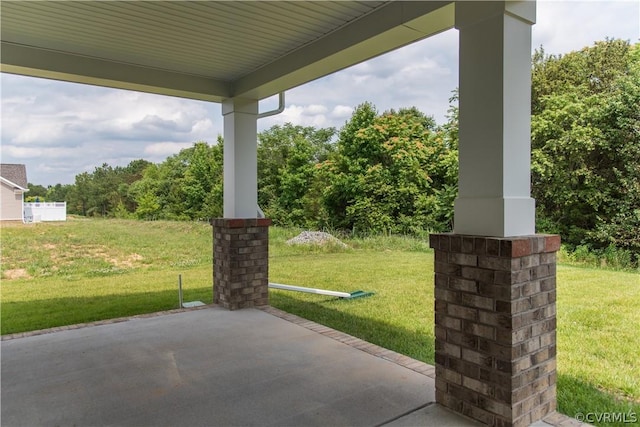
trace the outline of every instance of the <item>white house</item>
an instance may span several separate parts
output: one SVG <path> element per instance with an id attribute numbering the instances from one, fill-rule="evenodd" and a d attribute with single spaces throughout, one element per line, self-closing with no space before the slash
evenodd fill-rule
<path id="1" fill-rule="evenodd" d="M 27 181 L 26 168 L 24 164 L 0 164 L 0 221 L 24 221 L 24 193 L 28 191 L 28 185 Z"/>

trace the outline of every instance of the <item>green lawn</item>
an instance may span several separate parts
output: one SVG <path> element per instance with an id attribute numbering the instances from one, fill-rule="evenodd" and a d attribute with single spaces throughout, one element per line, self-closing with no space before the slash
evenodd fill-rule
<path id="1" fill-rule="evenodd" d="M 0 237 L 2 248 L 2 293 L 1 330 L 4 334 L 178 308 L 178 275 L 182 275 L 184 301 L 212 302 L 212 272 L 211 227 L 205 223 L 171 222 L 142 222 L 118 220 L 100 220 L 72 219 L 65 223 L 42 223 L 33 225 L 2 227 Z M 10 281 L 7 277 L 22 277 Z"/>
<path id="2" fill-rule="evenodd" d="M 2 260 L 1 334 L 177 308 L 177 277 L 182 274 L 186 300 L 212 301 L 211 252 L 211 228 L 207 223 L 143 222 L 119 220 L 75 220 L 64 223 L 1 228 Z M 366 290 L 375 292 L 375 296 L 353 300 L 341 300 L 331 297 L 272 290 L 271 305 L 429 363 L 434 363 L 433 310 L 433 254 L 425 240 L 399 237 L 379 237 L 368 239 L 347 239 L 350 249 L 289 247 L 284 240 L 296 235 L 298 231 L 273 227 L 270 236 L 270 281 L 344 291 Z M 640 274 L 635 273 L 560 265 L 558 271 L 558 399 L 560 411 L 572 416 L 579 412 L 640 412 Z"/>

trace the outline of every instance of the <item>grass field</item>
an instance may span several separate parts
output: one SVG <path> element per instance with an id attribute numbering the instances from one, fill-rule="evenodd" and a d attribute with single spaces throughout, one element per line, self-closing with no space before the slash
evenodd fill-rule
<path id="1" fill-rule="evenodd" d="M 177 308 L 177 278 L 182 275 L 185 301 L 199 300 L 209 303 L 212 299 L 212 272 L 211 227 L 204 223 L 72 219 L 67 222 L 1 228 L 2 264 L 1 330 L 3 334 Z M 290 247 L 284 242 L 297 234 L 297 230 L 272 228 L 270 234 L 270 281 L 345 291 L 365 290 L 376 292 L 374 297 L 351 300 L 274 290 L 270 293 L 272 305 L 426 362 L 434 364 L 433 309 L 433 254 L 425 240 L 400 237 L 378 237 L 366 239 L 347 239 L 348 249 L 336 247 Z M 558 268 L 558 400 L 560 412 L 573 416 L 579 412 L 640 412 L 640 277 L 639 273 L 585 268 L 561 264 Z"/>

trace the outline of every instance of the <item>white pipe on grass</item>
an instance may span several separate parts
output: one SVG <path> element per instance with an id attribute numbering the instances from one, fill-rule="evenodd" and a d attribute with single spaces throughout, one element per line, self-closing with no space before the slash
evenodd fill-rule
<path id="1" fill-rule="evenodd" d="M 285 290 L 318 294 L 338 297 L 345 298 L 350 298 L 351 294 L 350 293 L 334 291 L 312 288 L 289 285 L 274 283 L 269 283 L 269 288 L 272 288 Z"/>

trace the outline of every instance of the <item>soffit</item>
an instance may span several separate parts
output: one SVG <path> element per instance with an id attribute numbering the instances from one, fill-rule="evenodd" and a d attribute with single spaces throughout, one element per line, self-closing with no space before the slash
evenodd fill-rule
<path id="1" fill-rule="evenodd" d="M 1 4 L 2 71 L 44 77 L 217 101 L 230 96 L 264 97 L 300 84 L 453 26 L 453 7 L 446 8 L 451 2 L 328 1 L 75 1 L 5 1 Z"/>

